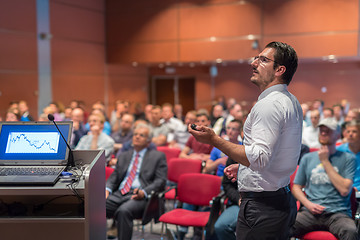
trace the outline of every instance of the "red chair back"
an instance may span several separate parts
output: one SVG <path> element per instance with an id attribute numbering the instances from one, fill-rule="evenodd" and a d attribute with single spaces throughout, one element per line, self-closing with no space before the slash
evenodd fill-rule
<path id="1" fill-rule="evenodd" d="M 220 193 L 221 182 L 221 178 L 217 176 L 208 174 L 194 173 L 187 173 L 181 175 L 179 179 L 178 186 L 178 192 L 177 190 L 179 201 L 195 205 L 202 206 L 208 206 L 211 200 Z"/>
<path id="2" fill-rule="evenodd" d="M 296 173 L 299 167 L 299 164 L 293 173 L 290 177 L 290 189 L 292 189 L 294 178 L 295 180 Z"/>
<path id="3" fill-rule="evenodd" d="M 107 180 L 112 173 L 113 173 L 114 169 L 110 167 L 105 167 L 105 179 Z"/>
<path id="4" fill-rule="evenodd" d="M 177 148 L 172 148 L 165 146 L 159 146 L 158 145 L 157 150 L 162 152 L 165 153 L 167 162 L 169 165 L 170 159 L 175 158 L 177 158 L 180 154 L 181 150 Z"/>
<path id="5" fill-rule="evenodd" d="M 178 158 L 172 158 L 172 159 L 168 164 L 168 180 L 177 183 L 179 179 L 180 175 L 184 174 L 185 173 L 201 173 L 202 167 L 202 162 L 199 160 L 190 159 Z"/>

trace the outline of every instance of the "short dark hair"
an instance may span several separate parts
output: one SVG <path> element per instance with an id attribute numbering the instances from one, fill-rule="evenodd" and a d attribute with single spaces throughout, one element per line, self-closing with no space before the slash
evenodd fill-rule
<path id="1" fill-rule="evenodd" d="M 277 66 L 282 65 L 286 67 L 286 71 L 283 75 L 283 79 L 288 86 L 292 79 L 292 78 L 295 73 L 297 69 L 298 63 L 298 59 L 296 51 L 289 45 L 285 43 L 279 42 L 269 42 L 271 43 L 267 44 L 265 48 L 272 48 L 276 50 L 274 57 L 275 62 L 274 65 L 274 70 Z"/>

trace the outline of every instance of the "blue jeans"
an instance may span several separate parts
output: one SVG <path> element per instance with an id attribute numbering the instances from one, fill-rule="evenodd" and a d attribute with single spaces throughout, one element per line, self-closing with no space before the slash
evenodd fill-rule
<path id="1" fill-rule="evenodd" d="M 233 205 L 227 208 L 226 208 L 224 212 L 222 213 L 218 219 L 215 224 L 215 231 L 216 235 L 219 240 L 236 240 L 236 234 L 235 236 L 237 221 L 238 215 L 239 209 L 240 209 L 238 205 Z"/>

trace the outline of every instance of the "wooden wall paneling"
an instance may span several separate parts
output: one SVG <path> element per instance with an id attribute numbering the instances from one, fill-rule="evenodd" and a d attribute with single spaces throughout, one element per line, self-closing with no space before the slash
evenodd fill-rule
<path id="1" fill-rule="evenodd" d="M 104 11 L 105 9 L 105 4 L 104 0 L 54 0 L 58 3 L 61 3 L 79 8 L 88 9 L 99 11 Z"/>
<path id="2" fill-rule="evenodd" d="M 315 35 L 288 36 L 264 37 L 264 42 L 277 41 L 282 41 L 292 45 L 297 52 L 300 58 L 320 58 L 324 56 L 332 55 L 349 57 L 350 56 L 357 56 L 358 46 L 358 33 L 341 33 L 343 34 Z"/>
<path id="3" fill-rule="evenodd" d="M 261 9 L 255 5 L 250 3 L 246 4 L 232 3 L 231 4 L 213 5 L 208 5 L 196 7 L 182 8 L 180 10 L 180 28 L 180 40 L 188 39 L 207 38 L 212 36 L 219 37 L 237 37 L 252 34 L 260 34 Z"/>
<path id="4" fill-rule="evenodd" d="M 71 100 L 81 100 L 85 103 L 87 111 L 90 111 L 93 103 L 99 100 L 104 101 L 105 86 L 104 81 L 104 75 L 83 75 L 74 73 L 72 74 L 53 74 L 52 78 L 53 80 L 52 86 L 53 90 L 53 99 L 56 101 L 60 101 L 67 106 Z"/>
<path id="5" fill-rule="evenodd" d="M 100 44 L 84 42 L 72 41 L 56 39 L 53 39 L 51 43 L 52 55 L 52 69 L 53 73 L 62 72 L 67 72 L 93 74 L 104 74 L 105 60 L 104 49 L 104 45 Z"/>
<path id="6" fill-rule="evenodd" d="M 50 29 L 55 38 L 62 38 L 92 42 L 104 43 L 105 39 L 104 22 L 105 21 L 103 12 L 75 7 L 69 5 L 61 4 L 57 2 L 51 2 L 50 8 L 51 18 Z"/>
<path id="7" fill-rule="evenodd" d="M 0 73 L 0 116 L 4 119 L 8 108 L 11 101 L 18 101 L 23 100 L 27 101 L 31 115 L 37 119 L 37 97 L 38 81 L 36 72 L 11 72 L 7 73 Z"/>
<path id="8" fill-rule="evenodd" d="M 26 34 L 10 32 L 0 32 L 0 50 L 1 54 L 0 63 L 0 69 L 12 70 L 29 71 L 37 71 L 37 50 L 36 33 L 26 33 Z"/>
<path id="9" fill-rule="evenodd" d="M 284 1 L 280 4 L 274 4 L 273 1 L 264 1 L 264 19 L 263 23 L 265 35 L 280 34 L 294 34 L 315 33 L 331 31 L 356 31 L 358 28 L 358 17 L 359 13 L 358 0 L 350 0 L 346 1 L 340 0 L 294 0 L 292 1 Z"/>
<path id="10" fill-rule="evenodd" d="M 258 50 L 252 49 L 252 40 L 242 39 L 236 39 L 232 40 L 221 40 L 213 42 L 207 41 L 182 41 L 180 44 L 180 61 L 190 62 L 191 61 L 214 61 L 218 58 L 225 60 L 230 60 L 235 61 L 239 59 L 244 59 L 252 57 L 258 54 Z"/>
<path id="11" fill-rule="evenodd" d="M 0 1 L 0 29 L 5 29 L 14 31 L 36 32 L 36 0 L 12 0 L 10 1 Z"/>
<path id="12" fill-rule="evenodd" d="M 175 42 L 154 42 L 134 43 L 128 42 L 118 46 L 112 46 L 113 53 L 108 58 L 108 63 L 119 63 L 121 64 L 134 62 L 143 63 L 166 62 L 166 61 L 173 62 L 177 62 L 178 58 L 177 43 Z"/>

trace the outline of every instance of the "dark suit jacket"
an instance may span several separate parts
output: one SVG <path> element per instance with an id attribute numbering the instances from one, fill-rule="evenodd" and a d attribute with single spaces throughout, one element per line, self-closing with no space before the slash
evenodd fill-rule
<path id="1" fill-rule="evenodd" d="M 165 154 L 156 150 L 148 149 L 145 155 L 140 169 L 139 178 L 141 185 L 142 189 L 149 195 L 152 191 L 159 192 L 164 190 L 167 178 L 167 164 Z M 126 176 L 126 173 L 130 163 L 134 150 L 129 150 L 119 155 L 117 162 L 115 171 L 112 174 L 107 180 L 106 187 L 110 189 L 114 192 L 119 189 L 120 184 Z"/>

